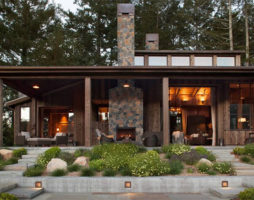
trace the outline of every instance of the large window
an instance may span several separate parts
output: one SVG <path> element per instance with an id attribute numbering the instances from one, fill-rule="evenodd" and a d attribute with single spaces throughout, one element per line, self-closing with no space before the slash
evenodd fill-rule
<path id="1" fill-rule="evenodd" d="M 30 107 L 21 107 L 21 116 L 20 127 L 20 131 L 24 131 L 26 132 L 30 131 L 27 129 L 29 129 L 28 125 L 30 121 Z"/>
<path id="2" fill-rule="evenodd" d="M 235 66 L 235 57 L 217 57 L 217 66 Z"/>
<path id="3" fill-rule="evenodd" d="M 188 56 L 172 56 L 172 66 L 190 66 L 190 57 Z"/>
<path id="4" fill-rule="evenodd" d="M 195 66 L 212 66 L 212 57 L 194 57 L 195 59 L 194 64 L 195 62 Z"/>
<path id="5" fill-rule="evenodd" d="M 254 91 L 253 93 L 254 85 L 252 84 L 230 84 L 230 129 L 233 130 L 244 130 L 249 129 L 252 127 L 253 121 L 253 117 L 254 117 L 252 113 L 253 107 Z"/>
<path id="6" fill-rule="evenodd" d="M 165 56 L 149 56 L 148 62 L 149 64 L 149 66 L 167 66 L 167 57 Z"/>
<path id="7" fill-rule="evenodd" d="M 135 56 L 135 58 L 134 65 L 137 66 L 144 66 L 144 56 Z"/>

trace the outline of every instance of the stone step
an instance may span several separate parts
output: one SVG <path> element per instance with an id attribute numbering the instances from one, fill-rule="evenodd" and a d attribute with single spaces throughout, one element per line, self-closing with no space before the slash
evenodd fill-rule
<path id="1" fill-rule="evenodd" d="M 229 188 L 231 187 L 225 188 L 221 188 L 221 187 L 219 188 L 210 188 L 210 190 L 209 190 L 211 194 L 220 198 L 227 199 L 236 198 L 240 192 L 244 190 L 246 188 L 240 187 L 242 188 Z"/>
<path id="2" fill-rule="evenodd" d="M 22 155 L 22 159 L 35 158 L 35 159 L 39 156 L 35 154 L 29 154 L 27 155 Z"/>
<path id="3" fill-rule="evenodd" d="M 29 159 L 20 159 L 19 158 L 18 163 L 35 163 L 37 159 L 35 158 L 31 158 Z"/>
<path id="4" fill-rule="evenodd" d="M 248 170 L 254 170 L 254 165 L 247 164 L 238 162 L 233 162 L 235 163 L 232 163 L 235 169 L 242 169 L 240 170 L 248 169 L 246 170 L 250 169 Z"/>
<path id="5" fill-rule="evenodd" d="M 243 169 L 245 170 L 236 170 L 236 174 L 239 176 L 254 176 L 254 170 L 249 170 Z"/>
<path id="6" fill-rule="evenodd" d="M 15 183 L 0 183 L 0 193 L 7 192 L 5 191 L 11 190 L 17 187 L 17 184 Z"/>
<path id="7" fill-rule="evenodd" d="M 15 188 L 7 192 L 14 195 L 19 199 L 31 199 L 43 193 L 44 191 L 44 189 L 42 188 L 29 188 L 17 187 L 19 188 Z"/>
<path id="8" fill-rule="evenodd" d="M 4 169 L 4 170 L 9 171 L 24 171 L 29 167 L 31 167 L 35 165 L 34 163 L 18 163 L 16 164 L 10 165 L 6 165 Z"/>

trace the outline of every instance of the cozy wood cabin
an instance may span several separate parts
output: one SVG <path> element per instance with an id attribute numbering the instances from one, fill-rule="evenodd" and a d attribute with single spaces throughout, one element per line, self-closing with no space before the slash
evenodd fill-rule
<path id="1" fill-rule="evenodd" d="M 233 145 L 244 144 L 253 131 L 254 114 L 254 66 L 246 67 L 241 65 L 241 51 L 212 50 L 208 51 L 159 50 L 159 34 L 146 34 L 146 50 L 134 50 L 134 6 L 130 4 L 119 4 L 117 12 L 118 24 L 118 66 L 38 66 L 34 67 L 0 66 L 0 77 L 1 82 L 17 90 L 26 95 L 5 104 L 14 110 L 14 135 L 18 136 L 22 132 L 29 132 L 32 137 L 44 138 L 53 137 L 58 133 L 67 133 L 74 136 L 75 145 L 89 146 L 98 144 L 95 129 L 99 129 L 109 135 L 113 135 L 116 140 L 121 140 L 127 136 L 140 143 L 153 137 L 157 137 L 157 145 L 163 145 L 173 142 L 173 135 L 177 132 L 182 134 L 184 143 L 194 145 Z M 2 143 L 2 120 L 0 120 L 0 140 Z M 1 86 L 0 93 L 0 106 L 3 98 Z M 2 107 L 1 105 L 0 116 L 2 116 Z"/>

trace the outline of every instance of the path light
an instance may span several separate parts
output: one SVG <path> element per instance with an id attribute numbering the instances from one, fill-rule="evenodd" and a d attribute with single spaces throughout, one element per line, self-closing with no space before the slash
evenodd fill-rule
<path id="1" fill-rule="evenodd" d="M 131 188 L 131 182 L 129 181 L 125 181 L 124 186 L 125 184 L 125 188 Z"/>
<path id="2" fill-rule="evenodd" d="M 35 184 L 35 188 L 42 188 L 42 182 L 40 181 L 36 181 Z"/>
<path id="3" fill-rule="evenodd" d="M 222 184 L 223 189 L 224 188 L 228 187 L 228 181 L 222 181 L 221 186 Z"/>

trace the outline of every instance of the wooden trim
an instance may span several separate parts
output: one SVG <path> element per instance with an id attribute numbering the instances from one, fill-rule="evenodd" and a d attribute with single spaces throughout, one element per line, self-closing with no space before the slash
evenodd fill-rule
<path id="1" fill-rule="evenodd" d="M 169 132 L 170 128 L 169 121 L 169 94 L 168 90 L 169 86 L 169 81 L 168 77 L 163 77 L 162 82 L 162 91 L 163 115 L 163 145 L 168 145 L 169 143 Z"/>
<path id="2" fill-rule="evenodd" d="M 91 78 L 89 77 L 85 77 L 84 82 L 84 90 L 85 88 L 84 95 L 85 93 L 84 100 L 84 116 L 85 122 L 84 120 L 85 126 L 84 124 L 85 129 L 84 130 L 85 136 L 85 140 L 84 142 L 87 147 L 91 146 L 91 138 L 92 140 L 91 131 L 92 112 L 91 95 Z"/>
<path id="3" fill-rule="evenodd" d="M 167 58 L 168 62 L 168 66 L 172 66 L 172 56 L 170 55 L 166 56 L 169 58 Z"/>
<path id="4" fill-rule="evenodd" d="M 146 56 L 145 54 L 144 59 L 144 66 L 148 66 L 149 65 L 148 60 L 149 59 L 147 54 Z"/>
<path id="5" fill-rule="evenodd" d="M 236 63 L 235 63 L 237 67 L 241 66 L 241 56 L 240 55 L 236 55 L 235 59 Z"/>
<path id="6" fill-rule="evenodd" d="M 190 55 L 190 66 L 193 66 L 191 67 L 195 66 L 195 56 L 194 55 Z"/>
<path id="7" fill-rule="evenodd" d="M 217 66 L 217 55 L 213 55 L 212 62 L 212 64 L 213 66 Z"/>

